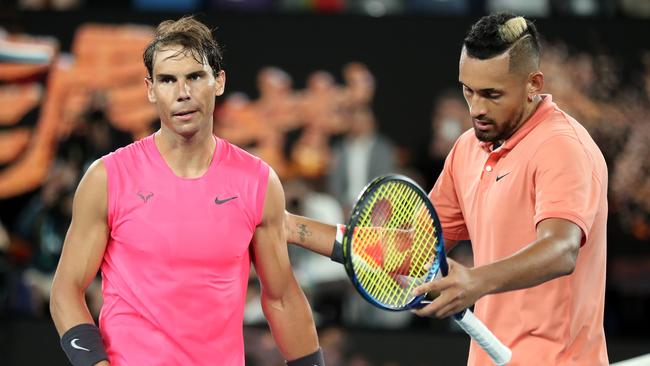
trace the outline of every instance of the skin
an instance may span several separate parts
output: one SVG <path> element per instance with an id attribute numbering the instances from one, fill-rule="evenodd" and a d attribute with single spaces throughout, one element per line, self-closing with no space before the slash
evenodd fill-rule
<path id="1" fill-rule="evenodd" d="M 145 79 L 149 100 L 156 105 L 161 121 L 161 128 L 155 135 L 155 142 L 163 157 L 174 173 L 181 177 L 199 177 L 207 172 L 216 144 L 212 135 L 214 99 L 223 93 L 226 75 L 222 70 L 215 74 L 206 61 L 199 63 L 179 46 L 170 45 L 157 51 L 154 58 L 153 77 Z M 319 346 L 310 307 L 292 272 L 287 252 L 285 233 L 284 193 L 277 175 L 271 169 L 261 224 L 256 229 L 252 244 L 254 264 L 262 285 L 262 305 L 276 342 L 285 358 L 290 360 L 315 352 Z M 107 220 L 107 173 L 102 160 L 97 160 L 90 167 L 79 184 L 74 198 L 72 221 L 64 243 L 62 254 L 53 282 L 50 308 L 57 331 L 61 335 L 74 326 L 83 323 L 94 324 L 84 298 L 84 292 L 98 271 L 105 251 L 109 235 Z M 96 365 L 109 365 L 105 360 Z"/>
<path id="2" fill-rule="evenodd" d="M 533 113 L 541 100 L 538 95 L 543 86 L 543 75 L 539 70 L 528 68 L 524 71 L 510 72 L 509 57 L 509 52 L 485 60 L 469 57 L 465 49 L 462 50 L 459 65 L 459 79 L 472 121 L 476 137 L 481 141 L 490 142 L 502 141 L 513 135 Z"/>
<path id="3" fill-rule="evenodd" d="M 550 218 L 540 222 L 536 229 L 536 240 L 530 243 L 524 243 L 521 250 L 511 256 L 484 266 L 469 268 L 449 259 L 449 274 L 417 287 L 414 291 L 416 295 L 427 293 L 441 293 L 430 304 L 413 312 L 420 316 L 446 317 L 469 307 L 485 295 L 531 287 L 574 272 L 583 232 L 577 225 L 567 220 L 556 218 Z M 510 71 L 508 52 L 487 60 L 471 59 L 463 49 L 459 64 L 459 77 L 474 125 L 476 137 L 481 141 L 494 142 L 505 140 L 524 124 L 534 112 L 541 100 L 539 94 L 543 86 L 543 75 L 536 67 L 514 72 Z M 335 227 L 287 212 L 287 241 L 323 255 L 331 255 L 336 232 Z M 455 246 L 456 242 L 446 242 L 448 251 Z"/>

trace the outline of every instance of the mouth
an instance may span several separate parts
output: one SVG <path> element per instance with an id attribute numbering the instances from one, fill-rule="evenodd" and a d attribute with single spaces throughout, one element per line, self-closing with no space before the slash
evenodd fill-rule
<path id="1" fill-rule="evenodd" d="M 172 116 L 178 119 L 185 121 L 192 119 L 194 116 L 199 111 L 195 110 L 185 110 L 177 112 L 176 112 L 172 114 Z"/>
<path id="2" fill-rule="evenodd" d="M 493 123 L 488 121 L 482 120 L 473 119 L 473 123 L 475 128 L 483 131 L 488 130 L 492 127 Z"/>

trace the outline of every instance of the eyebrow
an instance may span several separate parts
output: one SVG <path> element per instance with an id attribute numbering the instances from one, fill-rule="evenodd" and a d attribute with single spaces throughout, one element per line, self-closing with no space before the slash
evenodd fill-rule
<path id="1" fill-rule="evenodd" d="M 499 93 L 503 93 L 503 90 L 495 88 L 485 88 L 483 89 L 479 89 L 478 92 L 481 93 L 486 94 Z M 461 85 L 462 86 L 468 88 L 468 89 L 476 91 L 465 84 L 463 82 L 459 81 L 459 82 Z"/>
<path id="2" fill-rule="evenodd" d="M 184 76 L 188 77 L 197 76 L 202 76 L 206 74 L 205 70 L 197 70 L 189 73 Z M 158 80 L 165 78 L 175 78 L 178 76 L 170 74 L 160 73 L 155 76 Z"/>

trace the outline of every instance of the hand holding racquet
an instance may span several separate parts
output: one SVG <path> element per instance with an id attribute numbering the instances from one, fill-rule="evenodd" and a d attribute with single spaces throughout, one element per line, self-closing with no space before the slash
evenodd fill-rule
<path id="1" fill-rule="evenodd" d="M 447 276 L 448 270 L 441 227 L 434 207 L 422 189 L 410 179 L 396 174 L 377 178 L 367 185 L 355 203 L 347 227 L 337 230 L 337 239 L 331 256 L 333 260 L 344 264 L 348 275 L 358 292 L 370 303 L 380 308 L 393 311 L 400 311 L 422 307 L 427 304 L 426 293 L 418 296 L 413 295 L 414 288 L 428 282 L 438 275 Z M 498 340 L 470 310 L 466 309 L 452 316 L 453 320 L 488 353 L 496 365 L 505 365 L 511 359 L 511 351 Z"/>

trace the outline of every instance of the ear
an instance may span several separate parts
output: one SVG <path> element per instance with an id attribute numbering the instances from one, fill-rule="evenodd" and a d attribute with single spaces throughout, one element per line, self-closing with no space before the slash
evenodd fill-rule
<path id="1" fill-rule="evenodd" d="M 537 71 L 530 74 L 528 78 L 527 89 L 528 99 L 531 100 L 536 96 L 541 93 L 544 85 L 544 76 L 541 71 Z"/>
<path id="2" fill-rule="evenodd" d="M 220 96 L 224 93 L 226 80 L 226 75 L 224 70 L 220 70 L 216 76 L 215 77 L 215 96 Z"/>
<path id="3" fill-rule="evenodd" d="M 154 93 L 153 90 L 153 82 L 151 78 L 150 77 L 146 77 L 144 78 L 147 89 L 147 93 L 148 99 L 151 103 L 155 103 L 156 102 L 156 98 Z"/>

